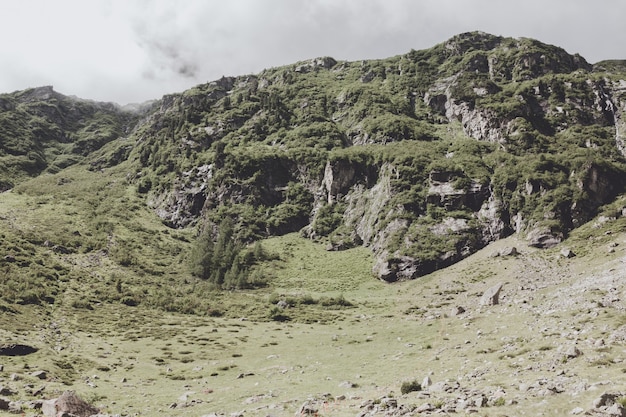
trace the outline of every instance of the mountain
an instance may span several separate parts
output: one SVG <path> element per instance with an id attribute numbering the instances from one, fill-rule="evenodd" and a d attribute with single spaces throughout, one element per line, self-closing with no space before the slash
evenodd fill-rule
<path id="1" fill-rule="evenodd" d="M 362 416 L 471 413 L 490 415 L 624 415 L 626 394 L 623 382 L 626 336 L 623 275 L 626 235 L 625 151 L 626 64 L 618 59 L 591 64 L 581 57 L 531 39 L 513 39 L 476 32 L 459 35 L 429 49 L 378 60 L 343 62 L 325 56 L 244 76 L 226 77 L 140 105 L 124 107 L 66 96 L 46 86 L 0 95 L 0 382 L 0 415 L 92 414 L 97 407 L 100 415 L 303 415 Z"/>
<path id="2" fill-rule="evenodd" d="M 526 235 L 531 245 L 547 247 L 562 241 L 571 230 L 592 218 L 601 206 L 612 201 L 624 188 L 624 83 L 620 65 L 590 65 L 581 57 L 531 39 L 509 39 L 481 33 L 465 33 L 432 48 L 382 60 L 343 63 L 327 57 L 263 71 L 257 75 L 223 78 L 177 95 L 163 97 L 160 108 L 143 121 L 133 156 L 141 163 L 136 183 L 160 216 L 171 227 L 185 227 L 201 218 L 215 229 L 225 215 L 232 218 L 239 230 L 238 239 L 249 241 L 296 231 L 310 238 L 327 242 L 333 251 L 363 245 L 376 253 L 375 275 L 387 281 L 412 279 L 456 262 L 491 242 L 516 232 Z"/>
<path id="3" fill-rule="evenodd" d="M 250 274 L 254 266 L 240 255 L 245 244 L 296 231 L 337 251 L 364 245 L 375 255 L 373 274 L 388 282 L 413 279 L 453 264 L 494 241 L 515 233 L 525 236 L 529 245 L 546 248 L 559 243 L 574 229 L 589 220 L 624 191 L 625 170 L 624 119 L 626 92 L 623 61 L 605 61 L 592 66 L 579 56 L 532 39 L 515 39 L 474 32 L 461 34 L 431 48 L 381 60 L 343 62 L 326 56 L 264 71 L 256 75 L 225 77 L 132 109 L 72 98 L 43 87 L 0 96 L 1 169 L 3 189 L 26 187 L 27 179 L 47 174 L 61 174 L 69 167 L 83 166 L 93 171 L 116 167 L 124 172 L 124 180 L 170 229 L 197 230 L 200 235 L 190 266 L 194 275 L 227 286 L 238 287 L 236 276 Z M 230 245 L 227 257 L 211 261 L 214 252 Z M 234 262 L 237 266 L 227 281 L 224 277 Z"/>

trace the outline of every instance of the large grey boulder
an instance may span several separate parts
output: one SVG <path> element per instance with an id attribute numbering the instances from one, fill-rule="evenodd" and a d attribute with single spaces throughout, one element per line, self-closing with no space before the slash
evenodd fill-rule
<path id="1" fill-rule="evenodd" d="M 503 286 L 503 283 L 499 283 L 496 285 L 491 287 L 484 292 L 482 296 L 480 301 L 480 305 L 486 306 L 495 305 L 499 304 L 499 298 L 500 292 Z"/>
<path id="2" fill-rule="evenodd" d="M 68 413 L 80 417 L 90 417 L 99 414 L 99 410 L 80 398 L 74 391 L 65 391 L 59 398 L 44 401 L 42 405 L 42 412 L 45 417 L 56 417 L 60 414 Z"/>

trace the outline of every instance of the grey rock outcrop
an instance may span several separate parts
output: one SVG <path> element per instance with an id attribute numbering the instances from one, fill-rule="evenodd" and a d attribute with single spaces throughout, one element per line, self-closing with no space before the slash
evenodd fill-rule
<path id="1" fill-rule="evenodd" d="M 490 306 L 499 304 L 499 298 L 501 290 L 504 284 L 500 283 L 491 287 L 484 292 L 480 300 L 480 305 L 486 306 Z"/>
<path id="2" fill-rule="evenodd" d="M 47 417 L 56 417 L 62 413 L 67 413 L 79 417 L 90 417 L 99 414 L 99 410 L 83 400 L 73 391 L 65 391 L 62 395 L 55 399 L 43 401 L 42 410 L 43 415 Z"/>
<path id="3" fill-rule="evenodd" d="M 536 227 L 528 233 L 526 238 L 529 246 L 533 247 L 542 248 L 550 248 L 562 242 L 563 238 L 562 233 L 554 233 L 550 230 L 544 227 Z"/>

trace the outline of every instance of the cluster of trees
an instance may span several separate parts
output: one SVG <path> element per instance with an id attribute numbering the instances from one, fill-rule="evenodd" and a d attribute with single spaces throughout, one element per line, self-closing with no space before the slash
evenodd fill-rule
<path id="1" fill-rule="evenodd" d="M 191 258 L 191 271 L 193 275 L 208 281 L 217 287 L 223 289 L 242 289 L 263 286 L 265 282 L 259 271 L 252 268 L 255 264 L 269 258 L 259 241 L 251 247 L 247 247 L 236 238 L 234 221 L 229 217 L 225 217 L 217 228 L 217 237 L 212 227 L 205 227 L 195 243 Z"/>

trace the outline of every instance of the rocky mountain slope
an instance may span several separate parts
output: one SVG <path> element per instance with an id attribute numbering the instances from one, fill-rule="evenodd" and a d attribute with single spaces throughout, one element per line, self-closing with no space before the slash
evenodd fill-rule
<path id="1" fill-rule="evenodd" d="M 343 63 L 327 57 L 266 70 L 257 75 L 225 78 L 161 100 L 159 109 L 142 122 L 134 155 L 142 163 L 136 179 L 160 217 L 172 227 L 185 227 L 201 218 L 216 226 L 224 216 L 232 216 L 240 230 L 239 238 L 247 241 L 298 230 L 310 238 L 329 241 L 329 249 L 340 250 L 358 245 L 369 247 L 376 254 L 375 274 L 388 282 L 414 278 L 459 261 L 488 243 L 517 232 L 525 235 L 532 246 L 548 247 L 561 241 L 570 231 L 595 215 L 598 209 L 624 190 L 624 112 L 626 85 L 620 65 L 593 66 L 559 48 L 528 39 L 503 38 L 481 33 L 466 33 L 434 47 L 383 60 Z"/>
<path id="2" fill-rule="evenodd" d="M 374 273 L 385 281 L 411 279 L 451 265 L 491 242 L 518 232 L 534 247 L 551 247 L 624 191 L 626 82 L 622 65 L 618 60 L 591 65 L 581 57 L 531 39 L 510 39 L 477 32 L 462 34 L 432 48 L 381 60 L 342 63 L 327 57 L 265 70 L 261 74 L 223 78 L 162 99 L 133 112 L 108 104 L 88 102 L 63 96 L 47 87 L 3 95 L 1 116 L 3 189 L 8 189 L 29 176 L 56 172 L 87 159 L 92 170 L 124 165 L 128 180 L 169 227 L 184 228 L 197 225 L 216 242 L 221 224 L 228 217 L 234 228 L 229 238 L 242 244 L 294 231 L 326 243 L 331 251 L 364 245 L 372 250 L 376 258 Z M 106 143 L 110 151 L 95 153 Z"/>

